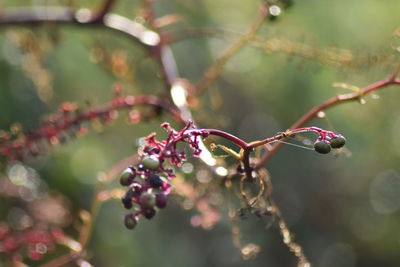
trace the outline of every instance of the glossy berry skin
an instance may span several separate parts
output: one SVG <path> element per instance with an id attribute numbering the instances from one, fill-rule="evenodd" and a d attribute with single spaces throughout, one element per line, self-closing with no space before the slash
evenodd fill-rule
<path id="1" fill-rule="evenodd" d="M 122 172 L 120 176 L 120 180 L 119 180 L 121 185 L 124 186 L 129 186 L 132 182 L 135 177 L 136 174 L 134 169 L 129 167 Z"/>
<path id="2" fill-rule="evenodd" d="M 124 221 L 125 226 L 129 229 L 131 229 L 135 228 L 138 222 L 136 218 L 133 214 L 129 214 L 125 216 Z"/>
<path id="3" fill-rule="evenodd" d="M 331 146 L 327 143 L 323 141 L 316 141 L 314 144 L 314 148 L 316 152 L 323 154 L 328 154 L 331 150 Z"/>
<path id="4" fill-rule="evenodd" d="M 127 209 L 131 209 L 133 206 L 133 204 L 131 198 L 129 198 L 125 196 L 122 200 L 122 202 L 125 208 Z"/>
<path id="5" fill-rule="evenodd" d="M 131 188 L 126 192 L 126 193 L 124 197 L 122 198 L 122 202 L 125 208 L 127 209 L 131 209 L 133 205 L 132 198 L 136 196 L 137 196 L 138 193 Z"/>
<path id="6" fill-rule="evenodd" d="M 159 208 L 164 208 L 166 207 L 168 198 L 167 197 L 164 193 L 159 193 L 157 194 L 156 195 L 156 206 Z"/>
<path id="7" fill-rule="evenodd" d="M 162 180 L 159 176 L 155 174 L 150 174 L 148 180 L 150 185 L 154 188 L 158 188 L 162 186 L 163 185 L 163 181 Z"/>
<path id="8" fill-rule="evenodd" d="M 346 142 L 346 139 L 342 136 L 338 136 L 340 137 L 333 138 L 330 142 L 330 146 L 335 149 L 338 148 L 340 148 L 344 146 Z"/>
<path id="9" fill-rule="evenodd" d="M 156 200 L 154 194 L 146 192 L 145 192 L 140 195 L 139 202 L 142 208 L 153 208 L 155 206 L 156 202 Z"/>
<path id="10" fill-rule="evenodd" d="M 153 170 L 157 169 L 160 165 L 160 163 L 159 159 L 155 156 L 146 156 L 142 159 L 141 163 L 146 169 Z"/>
<path id="11" fill-rule="evenodd" d="M 151 219 L 155 216 L 156 212 L 156 210 L 152 208 L 144 208 L 146 209 L 142 209 L 142 214 L 145 218 L 150 220 Z"/>

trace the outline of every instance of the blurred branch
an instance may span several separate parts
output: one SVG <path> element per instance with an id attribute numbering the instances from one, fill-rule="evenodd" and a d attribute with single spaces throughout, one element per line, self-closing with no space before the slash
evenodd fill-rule
<path id="1" fill-rule="evenodd" d="M 183 122 L 179 110 L 170 104 L 155 96 L 118 96 L 108 104 L 99 107 L 91 108 L 85 112 L 80 112 L 76 105 L 69 103 L 62 105 L 59 112 L 50 117 L 39 129 L 33 132 L 20 136 L 16 140 L 11 140 L 11 136 L 7 132 L 2 132 L 0 136 L 1 140 L 0 153 L 6 156 L 10 159 L 16 159 L 23 160 L 24 150 L 33 154 L 38 152 L 37 146 L 40 141 L 46 141 L 50 144 L 56 144 L 62 139 L 64 134 L 72 132 L 74 134 L 80 134 L 81 126 L 82 122 L 92 121 L 97 119 L 104 123 L 108 123 L 114 120 L 113 113 L 121 109 L 130 109 L 138 105 L 153 106 L 169 112 L 176 121 Z"/>
<path id="2" fill-rule="evenodd" d="M 268 6 L 262 5 L 259 10 L 258 14 L 249 28 L 245 34 L 230 45 L 224 52 L 216 61 L 205 73 L 202 79 L 198 82 L 197 87 L 197 93 L 201 94 L 211 86 L 221 74 L 225 65 L 240 49 L 253 39 L 258 31 L 261 27 L 265 19 L 269 15 Z"/>
<path id="3" fill-rule="evenodd" d="M 102 21 L 107 13 L 110 11 L 113 5 L 116 1 L 117 0 L 104 0 L 103 3 L 96 13 L 92 16 L 91 21 L 93 23 L 97 23 L 102 22 Z"/>
<path id="4" fill-rule="evenodd" d="M 264 193 L 265 195 L 265 199 L 268 204 L 268 213 L 271 213 L 277 221 L 279 229 L 280 234 L 283 242 L 294 255 L 297 259 L 297 267 L 309 267 L 311 266 L 306 257 L 302 248 L 299 244 L 294 241 L 294 237 L 287 225 L 285 221 L 279 208 L 273 200 L 271 196 L 272 192 L 272 183 L 268 173 L 265 169 L 259 169 L 258 172 L 260 176 L 260 180 L 261 178 L 265 184 L 267 189 Z"/>
<path id="5" fill-rule="evenodd" d="M 44 264 L 40 265 L 40 267 L 55 267 L 64 266 L 67 264 L 72 262 L 78 258 L 79 258 L 77 253 L 70 253 L 59 257 Z"/>
<path id="6" fill-rule="evenodd" d="M 307 60 L 314 61 L 320 64 L 333 66 L 339 68 L 355 70 L 361 70 L 366 68 L 375 67 L 392 69 L 398 65 L 398 59 L 396 55 L 390 55 L 389 52 L 379 51 L 371 54 L 359 53 L 344 47 L 330 46 L 322 48 L 311 44 L 278 38 L 273 38 L 265 39 L 254 37 L 248 44 L 248 45 L 261 50 L 269 54 L 280 54 L 289 57 L 299 57 Z M 163 33 L 164 42 L 172 45 L 181 41 L 193 38 L 218 38 L 230 40 L 237 38 L 244 37 L 243 33 L 223 29 L 203 28 L 191 28 L 185 29 L 173 30 Z"/>
<path id="7" fill-rule="evenodd" d="M 81 26 L 102 27 L 118 32 L 130 37 L 136 42 L 146 47 L 151 47 L 157 45 L 160 41 L 159 35 L 153 31 L 148 29 L 141 24 L 127 18 L 114 14 L 109 14 L 108 12 L 114 2 L 111 0 L 106 0 L 100 10 L 94 15 L 90 10 L 84 9 L 75 10 L 68 7 L 50 7 L 46 6 L 15 8 L 9 8 L 0 12 L 0 26 L 14 26 L 22 23 L 25 26 L 36 26 L 45 23 L 54 23 L 63 24 L 81 27 Z"/>
<path id="8" fill-rule="evenodd" d="M 83 225 L 79 235 L 79 242 L 82 247 L 82 252 L 86 249 L 89 243 L 93 230 L 94 223 L 101 205 L 108 199 L 103 199 L 100 195 L 104 192 L 105 186 L 112 182 L 115 177 L 124 170 L 127 166 L 139 164 L 139 160 L 137 154 L 123 159 L 112 166 L 99 180 L 93 197 L 91 206 L 90 213 L 83 213 L 84 224 Z"/>
<path id="9" fill-rule="evenodd" d="M 86 249 L 90 241 L 92 235 L 94 223 L 101 205 L 106 201 L 102 198 L 100 196 L 104 191 L 105 186 L 112 182 L 115 177 L 125 168 L 130 165 L 134 165 L 138 163 L 138 159 L 137 155 L 127 157 L 113 165 L 98 181 L 96 189 L 92 199 L 92 203 L 91 205 L 90 212 L 85 211 L 80 213 L 83 220 L 83 224 L 81 229 L 79 233 L 79 243 L 81 246 L 79 251 L 68 253 L 70 254 L 63 255 L 40 266 L 43 267 L 56 267 L 63 266 L 68 263 L 72 262 L 78 259 L 85 257 Z"/>
<path id="10" fill-rule="evenodd" d="M 298 128 L 303 126 L 318 115 L 319 112 L 326 110 L 336 105 L 348 102 L 361 100 L 360 99 L 364 96 L 392 85 L 400 85 L 400 78 L 396 78 L 397 69 L 395 73 L 388 78 L 374 83 L 367 86 L 354 93 L 338 95 L 332 98 L 313 108 L 306 113 L 293 124 L 290 129 Z M 260 168 L 267 164 L 271 158 L 275 155 L 283 145 L 283 143 L 277 143 L 273 145 L 272 144 L 270 149 L 262 159 L 257 163 L 255 168 Z"/>

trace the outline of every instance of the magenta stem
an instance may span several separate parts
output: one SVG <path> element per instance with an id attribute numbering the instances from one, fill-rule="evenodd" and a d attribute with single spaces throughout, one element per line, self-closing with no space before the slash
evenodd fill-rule
<path id="1" fill-rule="evenodd" d="M 219 136 L 235 144 L 245 150 L 249 149 L 249 144 L 241 139 L 233 135 L 223 131 L 214 129 L 204 129 L 200 130 L 211 135 Z"/>

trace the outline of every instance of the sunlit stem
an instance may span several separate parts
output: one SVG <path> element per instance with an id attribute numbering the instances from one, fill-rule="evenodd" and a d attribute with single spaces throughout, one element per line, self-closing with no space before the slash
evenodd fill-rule
<path id="1" fill-rule="evenodd" d="M 321 129 L 317 127 L 301 127 L 303 128 L 298 128 L 286 131 L 278 134 L 274 136 L 263 140 L 251 142 L 248 146 L 248 148 L 253 148 L 270 143 L 278 141 L 299 133 L 308 132 L 314 132 L 318 134 L 319 136 L 324 137 L 328 136 L 332 137 L 336 137 L 337 135 L 330 131 L 326 131 Z"/>

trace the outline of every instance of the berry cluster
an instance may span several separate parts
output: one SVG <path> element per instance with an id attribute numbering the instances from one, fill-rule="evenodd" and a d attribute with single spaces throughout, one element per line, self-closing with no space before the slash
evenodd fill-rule
<path id="1" fill-rule="evenodd" d="M 155 133 L 151 134 L 145 138 L 146 142 L 145 146 L 139 151 L 141 158 L 140 164 L 136 167 L 130 166 L 120 175 L 120 184 L 129 188 L 122 200 L 123 205 L 127 209 L 131 209 L 135 206 L 134 212 L 125 216 L 125 224 L 127 228 L 132 229 L 137 225 L 139 216 L 143 216 L 148 219 L 154 218 L 156 212 L 156 208 L 164 208 L 167 204 L 167 197 L 170 193 L 171 187 L 169 180 L 175 176 L 173 169 L 166 166 L 165 162 L 180 167 L 186 159 L 186 152 L 176 149 L 179 142 L 187 143 L 192 148 L 194 156 L 199 156 L 201 152 L 200 145 L 200 139 L 204 139 L 210 135 L 220 136 L 233 143 L 245 150 L 249 151 L 255 147 L 270 143 L 295 134 L 305 132 L 314 132 L 319 135 L 314 145 L 315 151 L 325 154 L 330 152 L 331 148 L 341 148 L 346 142 L 345 138 L 341 135 L 315 127 L 306 127 L 293 129 L 264 140 L 248 143 L 228 133 L 219 130 L 211 129 L 194 129 L 193 122 L 188 122 L 184 128 L 179 132 L 175 130 L 167 123 L 164 123 L 160 126 L 167 131 L 167 139 L 162 141 L 157 141 Z"/>
<path id="2" fill-rule="evenodd" d="M 168 168 L 164 163 L 168 162 L 172 165 L 180 167 L 186 159 L 186 153 L 177 149 L 177 143 L 184 142 L 188 144 L 194 151 L 195 156 L 200 155 L 201 151 L 199 147 L 199 138 L 205 138 L 208 134 L 203 131 L 193 129 L 193 123 L 189 122 L 182 131 L 175 131 L 167 122 L 161 125 L 168 133 L 167 139 L 163 141 L 157 141 L 155 132 L 146 138 L 146 144 L 140 152 L 141 156 L 141 161 L 139 165 L 135 167 L 131 166 L 121 173 L 120 180 L 120 184 L 129 188 L 122 200 L 123 205 L 127 209 L 131 209 L 135 206 L 135 211 L 125 216 L 125 224 L 127 228 L 132 229 L 137 225 L 140 216 L 150 219 L 154 217 L 156 213 L 156 208 L 164 208 L 167 204 L 167 196 L 169 195 L 171 187 L 169 180 L 175 176 L 172 168 Z"/>
<path id="3" fill-rule="evenodd" d="M 314 146 L 315 151 L 322 154 L 328 154 L 331 150 L 331 148 L 336 149 L 340 148 L 344 146 L 346 142 L 346 140 L 342 135 L 338 134 L 334 134 L 334 133 L 329 131 L 325 131 L 315 127 L 312 127 L 313 130 L 319 134 L 319 138 L 315 141 Z"/>

